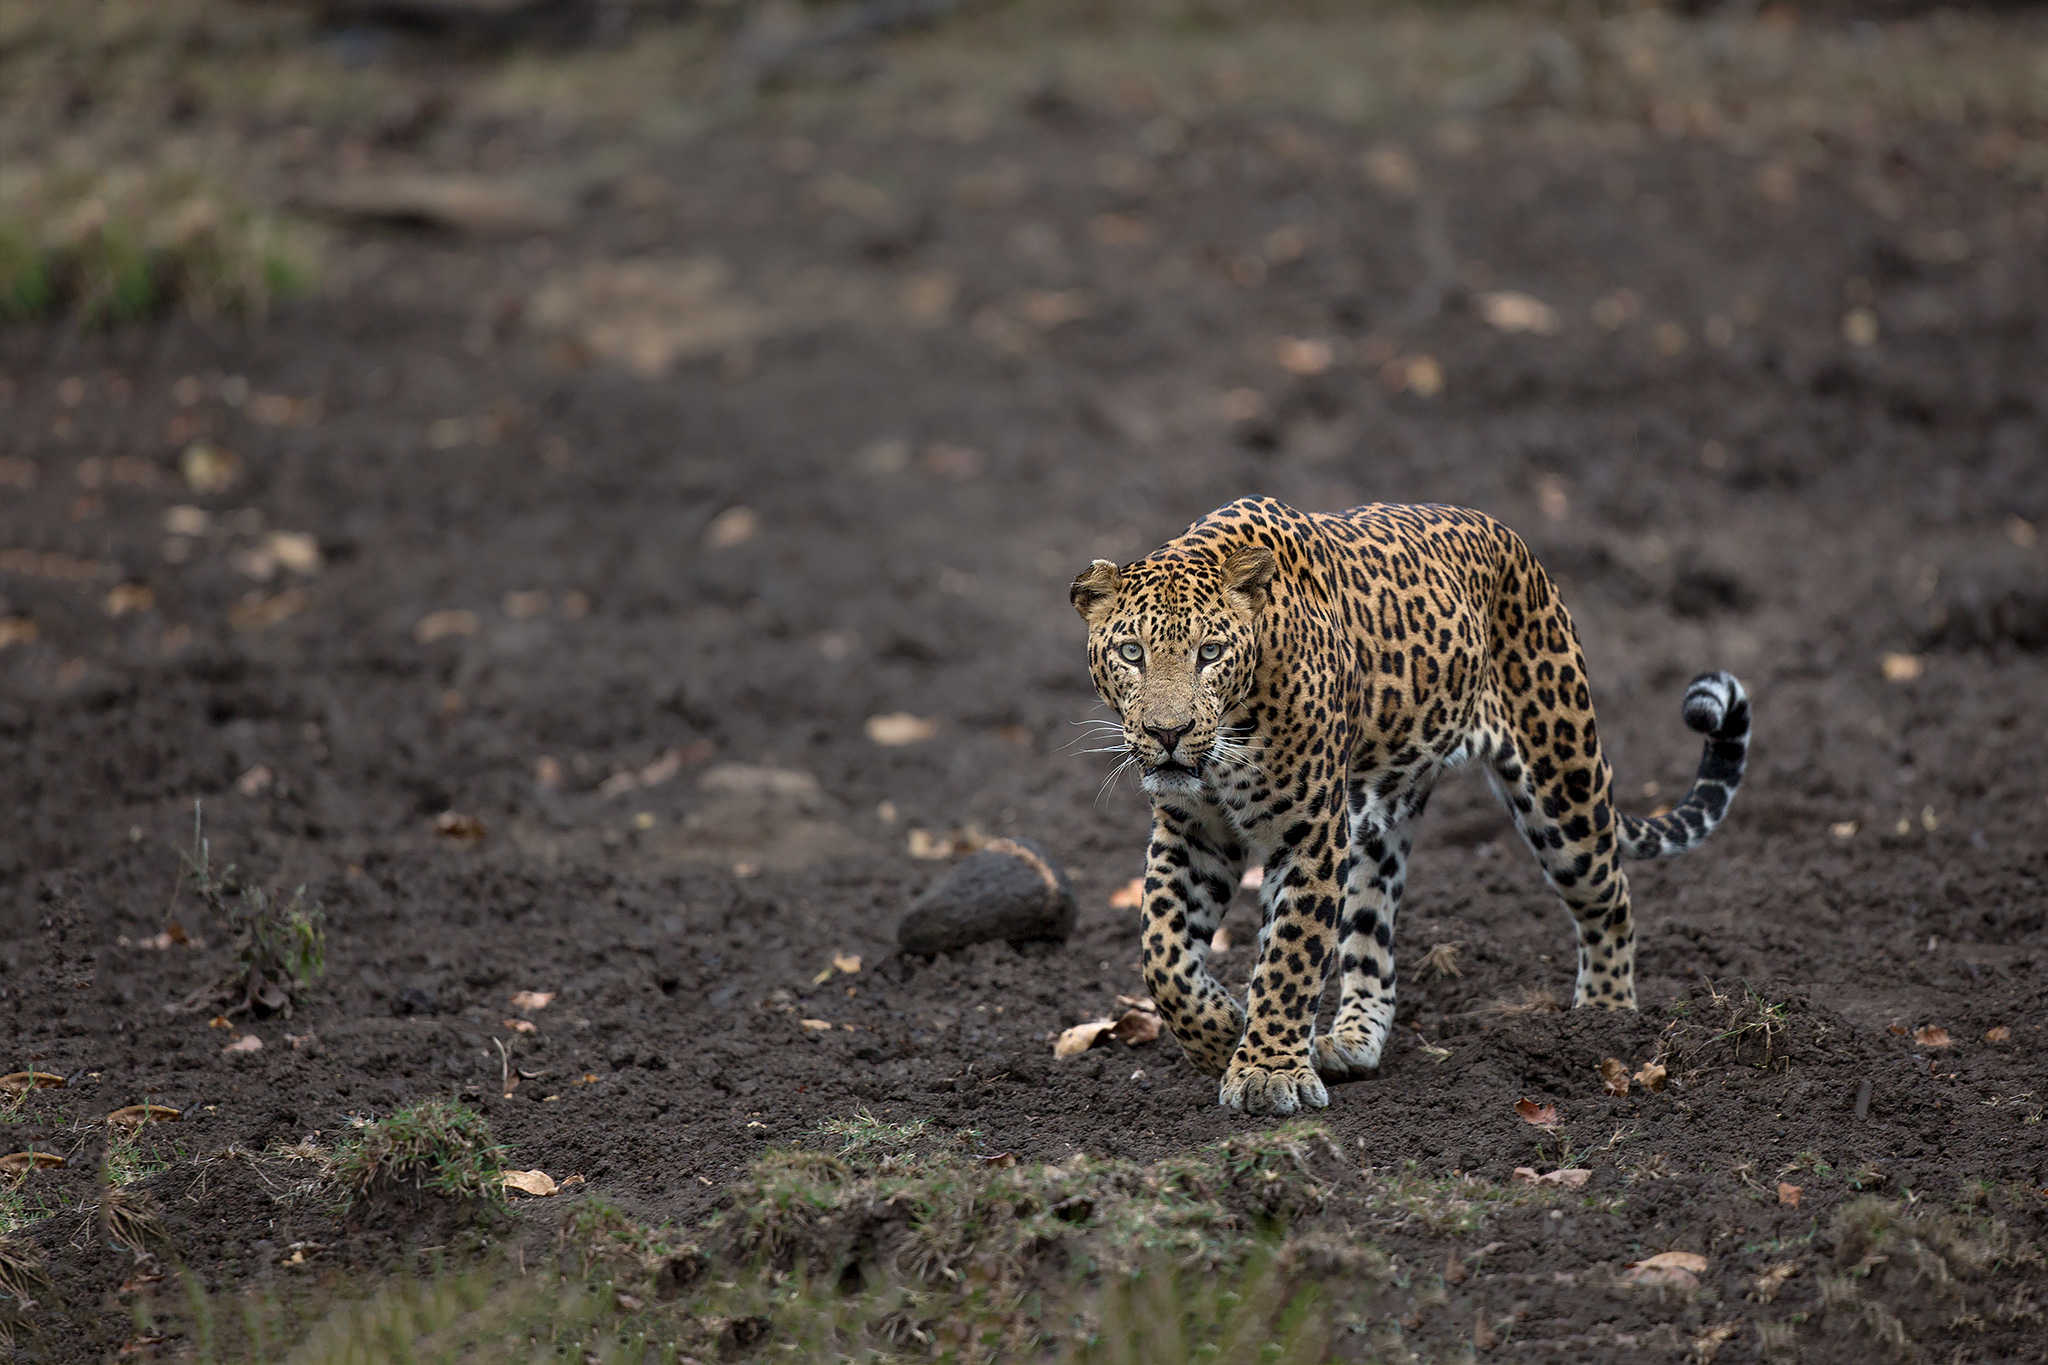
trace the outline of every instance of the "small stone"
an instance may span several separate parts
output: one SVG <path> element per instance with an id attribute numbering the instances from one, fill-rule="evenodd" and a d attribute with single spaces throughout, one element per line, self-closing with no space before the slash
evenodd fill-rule
<path id="1" fill-rule="evenodd" d="M 914 903 L 899 926 L 898 941 L 902 952 L 925 955 L 955 950 L 978 942 L 1064 940 L 1073 928 L 1077 907 L 1065 874 L 1037 844 L 1023 839 L 998 838 L 953 866 Z"/>

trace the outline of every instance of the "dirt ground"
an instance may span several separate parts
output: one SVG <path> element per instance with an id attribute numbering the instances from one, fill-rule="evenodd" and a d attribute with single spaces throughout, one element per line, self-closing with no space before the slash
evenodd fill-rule
<path id="1" fill-rule="evenodd" d="M 2039 765 L 2048 670 L 2048 126 L 2042 108 L 1969 86 L 1990 49 L 2048 70 L 2039 18 L 1541 21 L 1489 12 L 1328 19 L 1175 38 L 1168 55 L 1082 35 L 996 63 L 1005 21 L 895 39 L 700 120 L 674 99 L 576 118 L 526 90 L 545 56 L 350 28 L 303 58 L 344 91 L 199 98 L 166 139 L 244 148 L 251 185 L 324 214 L 324 287 L 255 324 L 180 318 L 105 333 L 51 321 L 0 328 L 0 756 L 15 813 L 0 837 L 0 1066 L 69 1078 L 15 1101 L 0 1146 L 72 1158 L 17 1185 L 59 1212 L 23 1223 L 56 1282 L 17 1358 L 54 1362 L 198 1352 L 181 1282 L 222 1300 L 364 1284 L 446 1241 L 436 1221 L 277 1201 L 258 1154 L 435 1096 L 473 1104 L 518 1165 L 585 1183 L 513 1208 L 498 1243 L 545 1248 L 588 1197 L 688 1229 L 721 1209 L 758 1158 L 857 1112 L 960 1131 L 1028 1166 L 1085 1154 L 1153 1163 L 1269 1125 L 1226 1113 L 1169 1039 L 1054 1060 L 1052 1036 L 1139 993 L 1133 912 L 1110 905 L 1143 853 L 1143 797 L 1072 743 L 1095 706 L 1066 584 L 1092 557 L 1134 558 L 1223 500 L 1258 491 L 1315 509 L 1375 500 L 1470 504 L 1517 526 L 1559 581 L 1581 629 L 1620 786 L 1642 811 L 1676 798 L 1698 758 L 1677 703 L 1693 672 L 1732 668 L 1755 699 L 1753 764 L 1729 821 L 1703 851 L 1637 870 L 1640 1014 L 1570 1013 L 1570 925 L 1480 781 L 1448 781 L 1420 832 L 1401 927 L 1401 1014 L 1380 1075 L 1332 1090 L 1330 1202 L 1308 1220 L 1337 1242 L 1375 1243 L 1438 1297 L 1402 1307 L 1403 1351 L 1422 1359 L 2044 1359 L 2048 1217 L 2048 807 Z M 980 833 L 1038 840 L 1071 875 L 1081 914 L 1068 942 L 902 958 L 893 931 L 949 845 Z M 214 858 L 325 907 L 326 970 L 287 1017 L 179 1007 L 231 965 L 230 932 L 180 880 L 198 802 Z M 172 1105 L 146 1180 L 176 1271 L 152 1287 L 83 1213 L 114 1108 Z M 1519 1204 L 1451 1231 L 1374 1221 L 1387 1172 L 1508 1184 L 1522 1167 L 1591 1170 L 1577 1201 Z M 1426 65 L 1461 33 L 1491 54 L 1451 94 L 1394 108 L 1286 91 L 1293 52 Z M 1918 1258 L 1857 1243 L 1842 1213 L 1867 1195 L 1980 1231 Z M 482 208 L 335 209 L 336 189 L 396 173 L 477 177 Z M 1696 1285 L 1633 1287 L 1621 1267 L 1666 1250 L 1705 1257 Z M 1671 1083 L 1606 1094 L 1598 1066 L 1663 1057 Z M 901 713 L 933 723 L 919 743 L 877 744 L 868 720 Z M 1556 1105 L 1554 1131 L 1523 1121 L 1520 1099 Z M 1358 1335 L 1337 1355 L 1405 1359 Z"/>

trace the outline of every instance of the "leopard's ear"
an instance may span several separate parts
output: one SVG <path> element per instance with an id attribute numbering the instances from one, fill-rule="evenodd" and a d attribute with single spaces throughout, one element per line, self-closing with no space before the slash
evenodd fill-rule
<path id="1" fill-rule="evenodd" d="M 1277 561 L 1272 549 L 1262 545 L 1247 545 L 1231 551 L 1223 562 L 1223 578 L 1226 596 L 1256 615 L 1265 608 L 1270 596 L 1270 585 L 1277 571 Z"/>
<path id="2" fill-rule="evenodd" d="M 1120 582 L 1120 571 L 1117 565 L 1106 559 L 1097 559 L 1074 580 L 1070 590 L 1070 599 L 1081 616 L 1092 624 L 1099 608 L 1115 594 Z"/>

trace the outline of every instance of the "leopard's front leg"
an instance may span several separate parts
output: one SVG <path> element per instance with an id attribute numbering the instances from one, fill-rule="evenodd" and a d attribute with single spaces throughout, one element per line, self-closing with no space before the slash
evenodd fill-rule
<path id="1" fill-rule="evenodd" d="M 1342 793 L 1333 782 L 1331 791 L 1305 803 L 1310 815 L 1287 825 L 1266 867 L 1267 922 L 1261 937 L 1261 957 L 1251 980 L 1248 1025 L 1224 1075 L 1218 1097 L 1224 1106 L 1253 1114 L 1285 1115 L 1328 1105 L 1328 1093 L 1313 1064 L 1314 1019 L 1334 957 L 1346 841 Z"/>
<path id="2" fill-rule="evenodd" d="M 1243 857 L 1234 837 L 1215 829 L 1177 805 L 1162 803 L 1154 811 L 1154 830 L 1148 853 L 1143 902 L 1142 967 L 1147 987 L 1164 1020 L 1190 1060 L 1208 1076 L 1222 1075 L 1244 1030 L 1245 1012 L 1214 977 L 1207 966 L 1209 945 L 1234 890 Z"/>

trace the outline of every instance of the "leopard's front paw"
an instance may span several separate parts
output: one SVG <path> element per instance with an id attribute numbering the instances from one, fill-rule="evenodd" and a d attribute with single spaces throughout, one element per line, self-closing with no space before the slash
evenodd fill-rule
<path id="1" fill-rule="evenodd" d="M 1324 1108 L 1329 1102 L 1327 1088 L 1312 1066 L 1304 1065 L 1277 1068 L 1238 1060 L 1232 1062 L 1224 1074 L 1218 1100 L 1224 1107 L 1255 1115 L 1287 1116 L 1306 1108 Z"/>
<path id="2" fill-rule="evenodd" d="M 1327 1080 L 1355 1079 L 1375 1072 L 1379 1067 L 1385 1038 L 1383 1032 L 1376 1035 L 1367 1030 L 1340 1030 L 1327 1034 L 1319 1034 L 1314 1041 L 1313 1059 L 1316 1072 Z"/>

